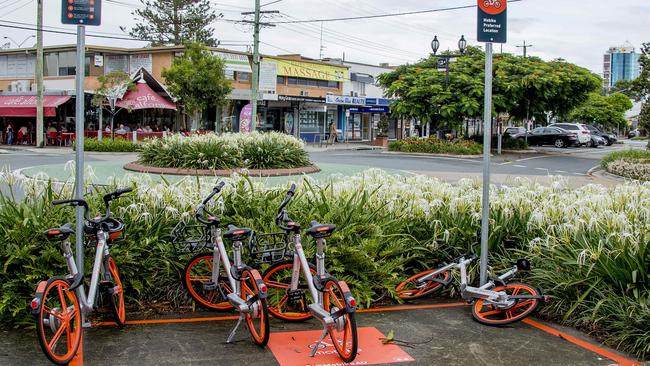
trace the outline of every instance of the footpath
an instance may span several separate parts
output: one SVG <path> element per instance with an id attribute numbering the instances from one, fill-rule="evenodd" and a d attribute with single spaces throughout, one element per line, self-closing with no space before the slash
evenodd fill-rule
<path id="1" fill-rule="evenodd" d="M 360 342 L 358 354 L 352 365 L 527 365 L 619 365 L 623 366 L 646 365 L 630 356 L 614 351 L 579 332 L 531 318 L 503 328 L 485 326 L 473 321 L 468 307 L 465 303 L 451 302 L 439 302 L 429 299 L 417 304 L 362 311 L 357 313 Z M 194 313 L 167 319 L 143 320 L 131 320 L 124 329 L 118 330 L 109 323 L 99 323 L 84 332 L 83 357 L 86 365 L 249 365 L 278 365 L 282 366 L 325 365 L 343 365 L 329 342 L 312 359 L 308 355 L 320 332 L 318 321 L 312 320 L 302 323 L 286 323 L 272 319 L 269 347 L 262 349 L 253 344 L 245 327 L 241 327 L 233 344 L 224 343 L 236 318 L 229 313 Z M 5 330 L 0 333 L 0 365 L 48 365 L 47 360 L 40 350 L 34 330 Z M 384 344 L 380 339 L 392 331 L 395 339 L 406 342 L 399 345 Z"/>

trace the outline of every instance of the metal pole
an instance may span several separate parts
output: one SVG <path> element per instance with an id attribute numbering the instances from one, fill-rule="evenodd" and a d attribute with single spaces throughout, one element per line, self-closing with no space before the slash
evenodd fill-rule
<path id="1" fill-rule="evenodd" d="M 257 122 L 257 104 L 259 85 L 259 41 L 260 19 L 260 0 L 255 0 L 254 32 L 253 58 L 252 73 L 252 95 L 251 99 L 252 109 L 251 128 L 251 132 L 255 130 Z"/>
<path id="2" fill-rule="evenodd" d="M 497 131 L 497 136 L 498 140 L 497 153 L 499 155 L 501 155 L 502 151 L 502 128 L 500 120 L 499 122 L 498 120 L 496 125 Z"/>
<path id="3" fill-rule="evenodd" d="M 75 79 L 76 89 L 76 130 L 75 181 L 75 195 L 76 199 L 83 199 L 84 193 L 84 95 L 84 79 L 85 49 L 84 45 L 85 35 L 85 26 L 77 26 L 76 65 Z M 76 261 L 79 271 L 83 273 L 84 269 L 83 234 L 84 216 L 83 207 L 77 205 L 76 214 Z"/>
<path id="4" fill-rule="evenodd" d="M 103 109 L 104 108 L 100 107 L 98 109 L 98 124 L 99 128 L 98 129 L 98 133 L 97 138 L 98 136 L 98 141 L 102 141 L 103 131 Z"/>
<path id="5" fill-rule="evenodd" d="M 484 116 L 483 177 L 482 208 L 481 241 L 480 264 L 480 285 L 486 284 L 487 278 L 488 252 L 489 220 L 489 203 L 490 181 L 490 154 L 491 132 L 492 110 L 492 55 L 493 51 L 492 47 L 492 43 L 486 43 L 485 56 L 485 83 Z"/>
<path id="6" fill-rule="evenodd" d="M 37 87 L 36 94 L 36 147 L 44 147 L 44 125 L 43 102 L 43 37 L 42 33 L 43 15 L 43 0 L 37 0 L 37 40 L 36 65 L 35 75 Z"/>

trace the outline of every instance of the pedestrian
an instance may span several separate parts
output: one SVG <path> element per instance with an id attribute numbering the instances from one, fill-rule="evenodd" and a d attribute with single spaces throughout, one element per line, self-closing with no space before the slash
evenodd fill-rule
<path id="1" fill-rule="evenodd" d="M 6 131 L 7 140 L 7 144 L 10 145 L 12 145 L 13 141 L 13 133 L 14 133 L 12 124 L 10 123 L 8 123 Z"/>
<path id="2" fill-rule="evenodd" d="M 329 125 L 329 137 L 328 144 L 333 144 L 337 139 L 337 130 L 336 126 L 332 120 Z"/>

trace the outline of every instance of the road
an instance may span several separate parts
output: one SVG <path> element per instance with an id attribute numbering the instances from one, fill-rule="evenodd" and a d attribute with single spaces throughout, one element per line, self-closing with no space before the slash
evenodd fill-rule
<path id="1" fill-rule="evenodd" d="M 565 176 L 578 185 L 595 183 L 592 178 L 587 176 L 588 171 L 599 164 L 600 159 L 609 152 L 629 148 L 644 148 L 644 142 L 627 141 L 622 145 L 615 145 L 611 147 L 558 149 L 550 147 L 536 148 L 540 153 L 516 154 L 508 154 L 491 157 L 491 172 L 495 183 L 506 182 L 516 177 L 525 177 L 542 180 L 552 176 Z M 470 159 L 447 157 L 417 156 L 388 153 L 380 150 L 330 150 L 310 152 L 311 159 L 316 163 L 342 164 L 413 172 L 437 177 L 447 181 L 452 181 L 462 178 L 476 178 L 482 174 L 482 159 Z M 0 154 L 0 168 L 18 169 L 38 165 L 61 164 L 74 159 L 74 153 L 69 149 L 46 149 L 42 150 L 28 149 L 6 150 L 4 154 Z M 90 162 L 113 159 L 110 154 L 95 154 L 89 153 L 85 159 Z M 121 159 L 132 157 L 134 161 L 136 157 L 133 153 L 126 157 L 121 153 Z"/>

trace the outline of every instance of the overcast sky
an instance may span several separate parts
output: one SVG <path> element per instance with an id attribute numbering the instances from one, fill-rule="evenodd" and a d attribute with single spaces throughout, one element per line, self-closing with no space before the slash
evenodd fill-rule
<path id="1" fill-rule="evenodd" d="M 630 44 L 639 50 L 642 41 L 650 41 L 650 0 L 523 0 L 508 5 L 508 43 L 503 46 L 503 52 L 522 53 L 521 48 L 514 47 L 525 41 L 533 45 L 527 52 L 545 59 L 563 58 L 602 74 L 602 55 L 609 47 Z M 476 44 L 476 9 L 468 9 L 376 19 L 330 22 L 323 22 L 323 57 L 342 57 L 344 52 L 347 60 L 376 64 L 382 62 L 397 64 L 416 61 L 430 52 L 430 41 L 437 33 L 442 49 L 455 49 L 462 33 L 470 44 Z M 279 10 L 282 14 L 267 17 L 266 21 L 279 21 L 291 19 L 318 19 L 424 10 L 475 4 L 473 0 L 401 0 L 398 5 L 394 0 L 284 0 L 262 8 L 266 10 Z M 308 57 L 318 58 L 320 53 L 320 34 L 321 22 L 296 25 L 279 25 L 273 28 L 263 28 L 261 35 L 261 51 L 268 54 L 300 53 Z M 21 42 L 34 31 L 11 28 L 6 21 L 25 23 L 28 28 L 36 24 L 36 0 L 1 0 L 0 34 Z M 130 14 L 135 8 L 141 6 L 138 0 L 103 0 L 102 26 L 87 28 L 87 34 L 123 35 L 118 26 L 131 26 L 136 22 Z M 245 50 L 245 43 L 252 44 L 252 34 L 249 27 L 220 20 L 214 26 L 217 37 L 230 49 Z M 212 0 L 215 9 L 223 14 L 225 19 L 242 19 L 240 12 L 253 7 L 254 0 Z M 45 1 L 44 25 L 62 30 L 74 30 L 75 26 L 63 26 L 60 22 L 61 1 Z M 87 44 L 130 47 L 145 46 L 145 42 L 87 37 Z M 47 33 L 43 36 L 46 45 L 75 43 L 75 36 Z M 495 45 L 495 50 L 500 52 L 500 45 Z M 263 4 L 273 0 L 262 0 Z"/>

